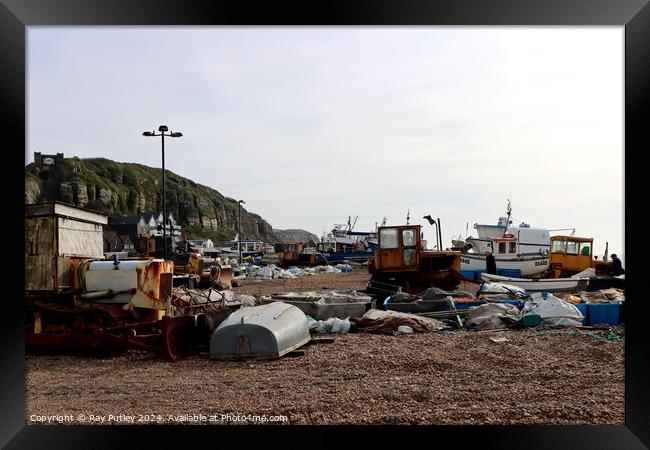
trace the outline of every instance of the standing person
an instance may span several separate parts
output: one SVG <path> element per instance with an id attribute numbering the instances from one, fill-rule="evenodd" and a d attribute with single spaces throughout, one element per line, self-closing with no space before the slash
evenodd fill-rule
<path id="1" fill-rule="evenodd" d="M 496 275 L 497 273 L 496 263 L 495 258 L 492 253 L 493 252 L 487 251 L 485 252 L 486 258 L 486 271 L 488 274 L 492 274 Z"/>
<path id="2" fill-rule="evenodd" d="M 611 257 L 613 265 L 613 272 L 614 276 L 618 276 L 622 274 L 625 274 L 625 270 L 623 269 L 621 260 L 618 258 L 616 254 L 612 254 Z"/>

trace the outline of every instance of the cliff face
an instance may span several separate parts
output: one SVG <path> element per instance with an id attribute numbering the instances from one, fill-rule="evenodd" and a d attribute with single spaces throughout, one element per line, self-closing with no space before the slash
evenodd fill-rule
<path id="1" fill-rule="evenodd" d="M 25 192 L 25 203 L 32 203 L 50 200 L 58 200 L 78 206 L 101 211 L 114 218 L 147 212 L 162 211 L 161 173 L 160 169 L 132 163 L 120 163 L 102 158 L 82 159 L 74 157 L 66 159 L 57 165 L 46 179 L 33 164 L 26 165 Z M 210 238 L 221 243 L 234 237 L 238 229 L 239 205 L 235 199 L 225 197 L 217 191 L 166 170 L 166 198 L 167 208 L 181 225 L 188 238 Z M 242 237 L 273 242 L 277 239 L 273 232 L 272 226 L 256 214 L 248 212 L 242 207 L 241 212 Z"/>
<path id="2" fill-rule="evenodd" d="M 274 234 L 277 236 L 280 241 L 287 242 L 301 242 L 305 243 L 311 240 L 316 243 L 320 242 L 318 236 L 305 230 L 297 229 L 289 229 L 283 230 L 277 229 L 273 229 Z"/>

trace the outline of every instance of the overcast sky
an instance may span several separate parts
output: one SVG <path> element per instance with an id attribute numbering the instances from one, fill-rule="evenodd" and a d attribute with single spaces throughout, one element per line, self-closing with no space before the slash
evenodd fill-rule
<path id="1" fill-rule="evenodd" d="M 404 224 L 409 209 L 412 223 L 425 224 L 425 238 L 434 243 L 435 234 L 422 215 L 441 218 L 444 244 L 477 223 L 495 223 L 511 197 L 515 221 L 547 228 L 575 227 L 577 236 L 594 237 L 595 253 L 601 255 L 608 240 L 610 253 L 623 253 L 623 104 L 623 27 L 183 27 L 28 27 L 28 128 L 26 162 L 33 162 L 33 152 L 64 152 L 66 157 L 99 157 L 160 167 L 160 141 L 141 136 L 163 124 L 185 136 L 166 144 L 166 169 L 244 201 L 248 210 L 260 214 L 276 228 L 303 228 L 317 234 L 358 215 L 357 230 L 371 229 L 386 216 L 388 224 Z"/>

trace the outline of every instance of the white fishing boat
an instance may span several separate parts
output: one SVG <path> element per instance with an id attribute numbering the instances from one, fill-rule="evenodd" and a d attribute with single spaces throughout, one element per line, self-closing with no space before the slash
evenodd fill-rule
<path id="1" fill-rule="evenodd" d="M 529 292 L 568 292 L 586 290 L 590 277 L 579 277 L 548 279 L 531 279 L 510 277 L 481 273 L 481 279 L 486 282 L 499 282 L 516 286 L 521 288 Z"/>
<path id="2" fill-rule="evenodd" d="M 516 252 L 516 242 L 506 239 L 494 239 L 498 250 L 499 244 L 506 243 L 508 247 L 505 253 L 494 253 L 496 266 L 498 271 L 513 273 L 517 272 L 522 276 L 530 276 L 539 274 L 545 272 L 549 267 L 549 260 L 547 255 L 538 253 L 536 254 L 521 254 Z M 461 254 L 461 271 L 469 271 L 473 272 L 484 271 L 486 268 L 486 255 L 468 252 Z M 515 250 L 510 252 L 510 244 L 515 244 Z"/>
<path id="3" fill-rule="evenodd" d="M 486 251 L 492 252 L 499 272 L 518 273 L 522 276 L 530 276 L 540 274 L 546 271 L 549 267 L 550 229 L 533 228 L 528 224 L 522 222 L 519 226 L 511 226 L 511 207 L 508 200 L 507 217 L 500 217 L 497 225 L 479 224 L 473 224 L 479 237 L 470 237 L 452 240 L 453 248 L 461 251 L 461 271 L 472 272 L 484 271 L 486 267 Z"/>

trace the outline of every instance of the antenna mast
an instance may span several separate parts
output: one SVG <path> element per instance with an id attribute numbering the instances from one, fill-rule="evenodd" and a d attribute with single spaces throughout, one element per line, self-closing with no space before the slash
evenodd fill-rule
<path id="1" fill-rule="evenodd" d="M 508 227 L 510 223 L 511 211 L 511 204 L 510 199 L 508 199 L 507 208 L 507 215 L 506 224 L 504 232 L 504 235 L 507 234 Z"/>

